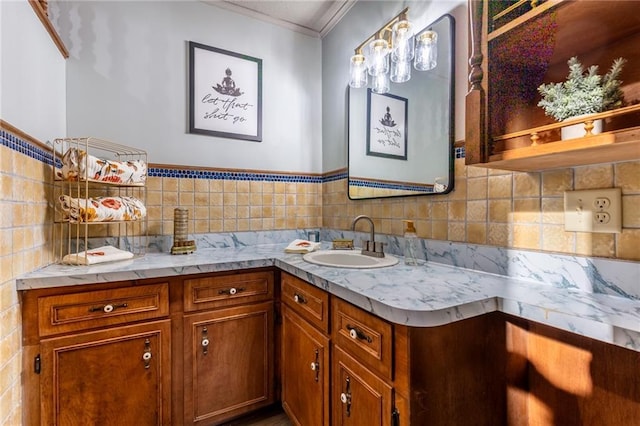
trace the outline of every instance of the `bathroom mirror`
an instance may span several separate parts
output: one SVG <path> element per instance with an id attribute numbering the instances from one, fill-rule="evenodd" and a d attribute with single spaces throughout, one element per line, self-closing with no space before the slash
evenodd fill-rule
<path id="1" fill-rule="evenodd" d="M 350 199 L 357 199 L 440 194 L 449 192 L 453 189 L 454 139 L 454 114 L 453 107 L 454 85 L 454 18 L 448 13 L 415 34 L 419 35 L 428 29 L 437 33 L 437 65 L 433 69 L 426 71 L 411 70 L 411 79 L 403 83 L 391 83 L 391 90 L 385 94 L 373 93 L 370 88 L 348 88 L 348 195 Z"/>

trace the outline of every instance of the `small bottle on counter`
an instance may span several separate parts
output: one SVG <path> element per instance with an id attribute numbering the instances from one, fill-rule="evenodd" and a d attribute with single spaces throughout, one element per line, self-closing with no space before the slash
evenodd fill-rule
<path id="1" fill-rule="evenodd" d="M 409 220 L 405 220 L 404 238 L 404 261 L 406 265 L 417 265 L 416 251 L 418 243 L 418 239 L 414 225 L 413 221 Z"/>

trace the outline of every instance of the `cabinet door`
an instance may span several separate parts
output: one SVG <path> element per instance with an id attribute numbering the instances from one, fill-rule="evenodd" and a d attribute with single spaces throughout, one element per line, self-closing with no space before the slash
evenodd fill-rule
<path id="1" fill-rule="evenodd" d="M 392 415 L 392 388 L 368 369 L 346 353 L 339 346 L 335 346 L 332 355 L 333 378 L 332 383 L 332 425 L 377 426 L 390 426 Z"/>
<path id="2" fill-rule="evenodd" d="M 50 339 L 41 341 L 41 395 L 42 425 L 113 425 L 117 424 L 156 425 L 170 425 L 170 377 L 170 320 L 165 320 L 141 325 L 122 326 L 117 328 Z"/>
<path id="3" fill-rule="evenodd" d="M 274 305 L 272 301 L 264 303 L 224 309 L 190 315 L 184 318 L 185 353 L 184 358 L 184 396 L 185 424 L 215 424 L 270 404 L 274 402 L 274 387 L 273 382 L 274 368 L 273 319 Z"/>
<path id="4" fill-rule="evenodd" d="M 282 405 L 292 422 L 297 425 L 304 426 L 323 426 L 329 424 L 329 339 L 323 334 L 297 315 L 288 306 L 282 306 L 282 350 L 281 354 L 282 366 Z"/>

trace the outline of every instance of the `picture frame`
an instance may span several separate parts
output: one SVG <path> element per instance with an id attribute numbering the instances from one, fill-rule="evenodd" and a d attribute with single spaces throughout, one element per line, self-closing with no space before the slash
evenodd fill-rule
<path id="1" fill-rule="evenodd" d="M 403 160 L 407 160 L 407 131 L 408 99 L 388 93 L 384 94 L 379 94 L 374 92 L 369 88 L 367 94 L 367 127 L 366 150 L 367 155 Z"/>
<path id="2" fill-rule="evenodd" d="M 262 142 L 262 59 L 189 41 L 189 133 L 199 134 L 224 138 L 237 139 Z"/>

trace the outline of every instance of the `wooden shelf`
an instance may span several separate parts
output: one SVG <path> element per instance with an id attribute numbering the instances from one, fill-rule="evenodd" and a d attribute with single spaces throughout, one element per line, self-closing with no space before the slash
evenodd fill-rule
<path id="1" fill-rule="evenodd" d="M 531 172 L 593 164 L 640 160 L 640 114 L 638 110 L 640 95 L 640 20 L 638 16 L 638 2 L 631 0 L 547 0 L 534 7 L 513 1 L 514 8 L 500 10 L 492 5 L 492 0 L 469 0 L 471 41 L 469 82 L 470 90 L 466 97 L 466 164 L 498 169 Z M 614 60 L 621 57 L 627 60 L 621 75 L 623 95 L 627 106 L 601 114 L 593 119 L 604 119 L 607 132 L 564 141 L 556 141 L 560 128 L 572 123 L 554 123 L 538 105 L 540 97 L 538 90 L 541 84 L 564 81 L 568 72 L 567 61 L 577 55 L 584 67 L 599 66 L 599 74 L 604 74 Z M 501 20 L 506 22 L 491 32 L 491 23 Z"/>
<path id="2" fill-rule="evenodd" d="M 547 143 L 528 147 L 509 150 L 491 156 L 488 163 L 479 163 L 474 166 L 515 171 L 534 172 L 551 169 L 572 167 L 576 165 L 582 165 L 635 160 L 640 159 L 640 126 L 623 130 L 603 133 L 582 138 Z"/>

